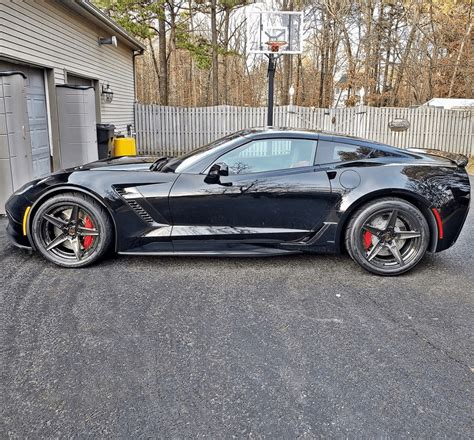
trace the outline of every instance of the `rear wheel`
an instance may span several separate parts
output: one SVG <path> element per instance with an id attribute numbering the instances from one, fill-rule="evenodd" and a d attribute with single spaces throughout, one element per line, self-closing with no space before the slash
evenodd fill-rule
<path id="1" fill-rule="evenodd" d="M 424 216 L 415 206 L 404 200 L 393 198 L 384 198 L 366 205 L 359 209 L 352 217 L 346 231 L 346 247 L 351 257 L 364 268 L 373 273 L 381 275 L 398 275 L 411 269 L 421 260 L 425 253 L 429 242 L 429 226 Z"/>
<path id="2" fill-rule="evenodd" d="M 111 222 L 105 209 L 98 203 L 85 195 L 77 193 L 65 193 L 53 197 L 42 204 L 34 215 L 31 232 L 34 244 L 44 257 L 58 265 L 66 267 L 83 267 L 96 261 L 105 254 L 112 244 L 113 231 Z"/>

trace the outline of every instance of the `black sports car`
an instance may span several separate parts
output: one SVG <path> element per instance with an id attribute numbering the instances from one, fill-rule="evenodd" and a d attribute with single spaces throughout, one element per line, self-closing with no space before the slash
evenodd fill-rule
<path id="1" fill-rule="evenodd" d="M 320 132 L 279 129 L 251 129 L 230 135 L 178 158 L 122 157 L 104 160 L 57 172 L 48 177 L 28 183 L 13 195 L 6 204 L 9 234 L 16 245 L 37 250 L 52 262 L 65 267 L 82 267 L 96 261 L 110 249 L 122 254 L 262 256 L 307 252 L 338 253 L 346 249 L 352 258 L 368 271 L 384 275 L 397 275 L 414 267 L 427 251 L 438 252 L 447 249 L 455 243 L 467 216 L 470 200 L 470 184 L 465 168 L 467 157 L 434 150 L 403 150 L 363 139 Z"/>

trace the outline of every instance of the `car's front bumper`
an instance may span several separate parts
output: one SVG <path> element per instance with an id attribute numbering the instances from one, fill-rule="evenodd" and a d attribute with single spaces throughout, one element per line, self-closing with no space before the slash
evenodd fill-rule
<path id="1" fill-rule="evenodd" d="M 21 205 L 12 203 L 11 204 L 12 198 L 6 203 L 6 211 L 8 223 L 6 229 L 8 235 L 11 241 L 15 246 L 26 249 L 33 249 L 27 235 L 24 234 L 21 211 L 22 210 L 24 211 L 25 204 L 20 208 Z"/>
<path id="2" fill-rule="evenodd" d="M 9 218 L 6 230 L 9 237 L 12 243 L 16 246 L 20 248 L 27 249 L 32 249 L 31 245 L 27 237 L 23 235 L 22 227 L 20 224 L 19 226 L 15 223 Z"/>

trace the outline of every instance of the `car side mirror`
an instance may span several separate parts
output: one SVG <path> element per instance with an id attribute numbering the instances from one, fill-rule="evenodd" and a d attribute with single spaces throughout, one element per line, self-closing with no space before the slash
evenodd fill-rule
<path id="1" fill-rule="evenodd" d="M 212 165 L 205 179 L 206 184 L 207 183 L 220 183 L 220 177 L 223 176 L 228 176 L 229 174 L 228 165 L 222 162 L 218 163 L 216 163 Z"/>
<path id="2" fill-rule="evenodd" d="M 209 173 L 210 175 L 214 174 L 220 176 L 228 176 L 229 174 L 228 165 L 222 162 L 218 163 L 216 163 L 211 166 Z"/>

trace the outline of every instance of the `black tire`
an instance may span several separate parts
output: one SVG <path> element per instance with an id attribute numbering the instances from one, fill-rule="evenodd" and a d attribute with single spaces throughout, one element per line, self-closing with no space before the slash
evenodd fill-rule
<path id="1" fill-rule="evenodd" d="M 105 255 L 112 245 L 113 237 L 113 229 L 111 221 L 107 212 L 97 201 L 81 193 L 69 192 L 54 196 L 43 203 L 35 210 L 31 225 L 31 236 L 37 250 L 48 260 L 60 266 L 71 268 L 77 268 L 86 266 L 95 262 Z"/>
<path id="2" fill-rule="evenodd" d="M 418 264 L 425 254 L 429 243 L 429 227 L 426 219 L 419 209 L 407 201 L 396 198 L 383 198 L 369 203 L 358 209 L 352 216 L 345 232 L 345 244 L 351 258 L 368 271 L 379 275 L 390 276 L 399 275 L 408 271 Z"/>

